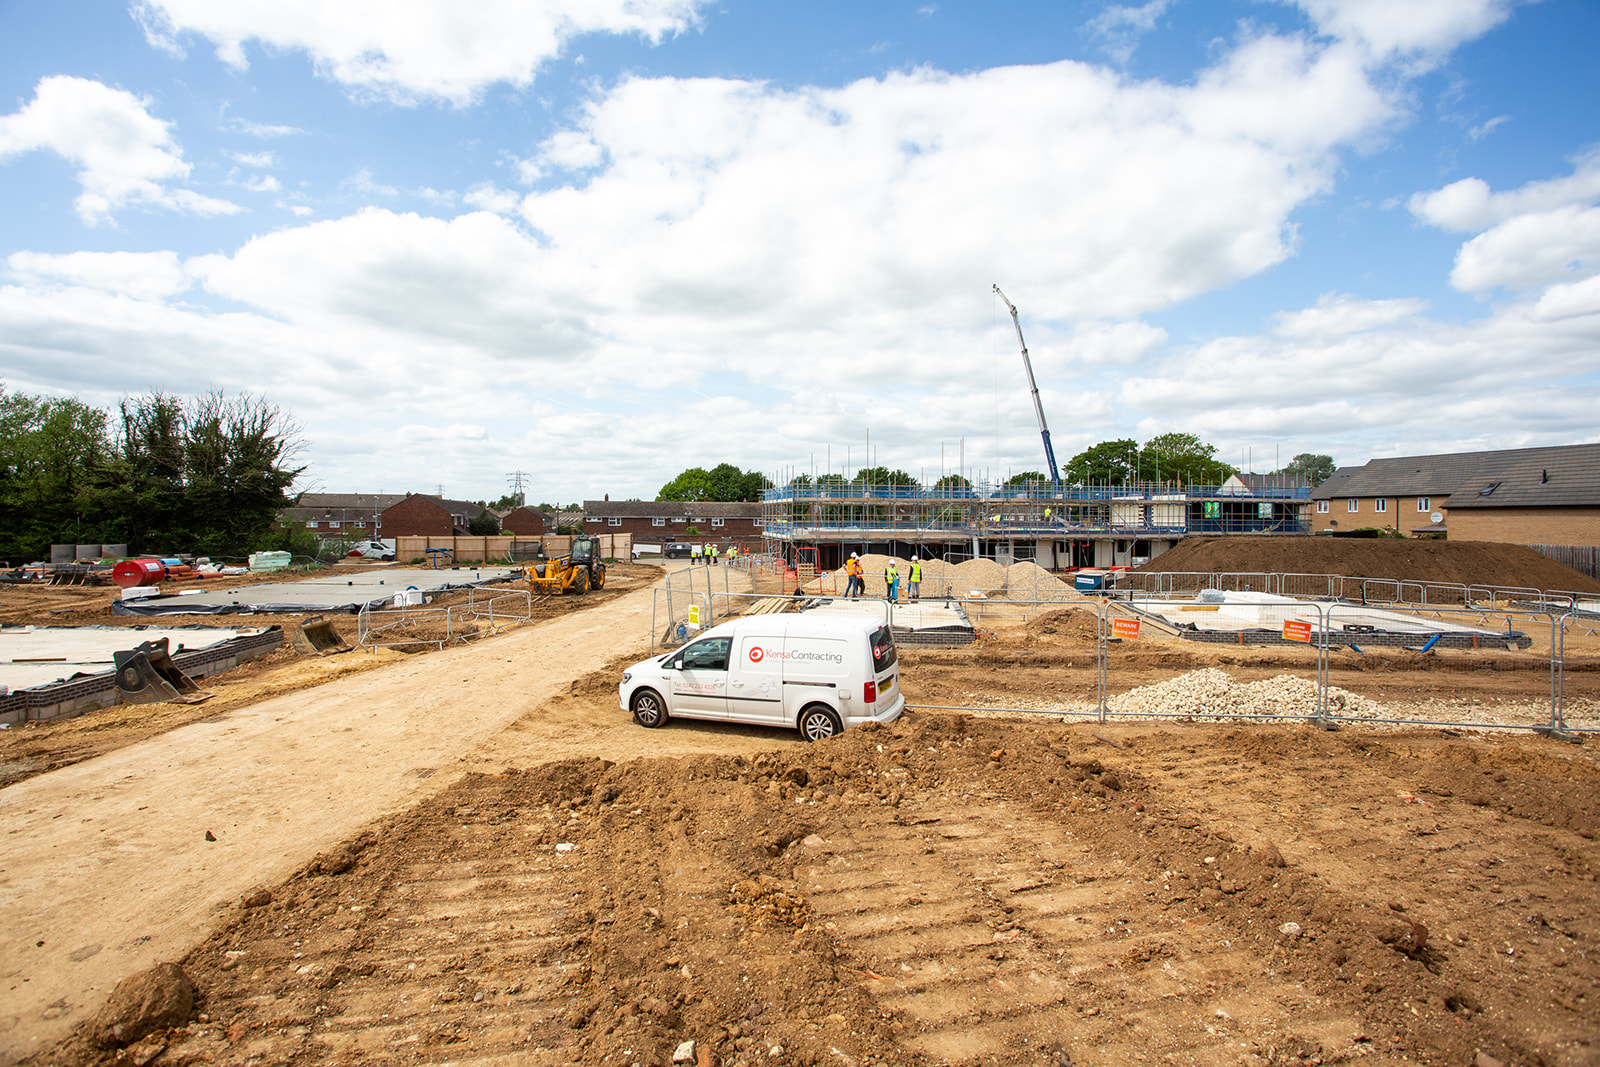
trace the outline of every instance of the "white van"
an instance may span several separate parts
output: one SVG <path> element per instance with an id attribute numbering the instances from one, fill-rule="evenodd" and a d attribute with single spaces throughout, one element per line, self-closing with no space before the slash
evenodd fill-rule
<path id="1" fill-rule="evenodd" d="M 852 615 L 772 615 L 734 620 L 709 629 L 679 650 L 638 663 L 624 671 L 619 689 L 620 704 L 641 725 L 653 729 L 676 717 L 798 728 L 808 741 L 834 736 L 846 728 L 871 721 L 893 722 L 905 707 L 898 679 L 897 656 L 889 628 L 880 620 Z"/>

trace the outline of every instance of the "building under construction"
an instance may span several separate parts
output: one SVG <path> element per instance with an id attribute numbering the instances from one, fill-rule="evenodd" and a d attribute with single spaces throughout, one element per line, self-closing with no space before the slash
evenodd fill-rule
<path id="1" fill-rule="evenodd" d="M 1024 486 L 958 485 L 875 485 L 832 479 L 773 488 L 763 493 L 762 518 L 765 536 L 779 554 L 792 559 L 802 551 L 823 568 L 836 568 L 850 552 L 875 552 L 929 558 L 993 558 L 1003 563 L 1028 558 L 1047 568 L 1135 566 L 1167 550 L 1185 537 L 1228 535 L 1303 535 L 1311 533 L 1311 486 L 1298 479 L 1244 475 L 1213 486 L 1157 484 L 1062 486 L 1056 490 L 1041 482 Z"/>

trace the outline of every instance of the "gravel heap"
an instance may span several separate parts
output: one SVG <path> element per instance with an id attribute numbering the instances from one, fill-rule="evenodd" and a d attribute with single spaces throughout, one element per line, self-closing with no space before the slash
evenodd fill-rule
<path id="1" fill-rule="evenodd" d="M 1109 699 L 1106 706 L 1114 712 L 1215 719 L 1244 715 L 1310 716 L 1317 712 L 1317 687 L 1312 680 L 1286 674 L 1242 685 L 1221 669 L 1204 668 Z M 1377 703 L 1332 686 L 1328 692 L 1328 714 L 1341 716 L 1378 717 L 1385 713 Z"/>
<path id="2" fill-rule="evenodd" d="M 1006 588 L 1011 599 L 1051 601 L 1075 600 L 1079 598 L 1075 589 L 1032 561 L 1028 560 L 1015 563 L 1006 568 Z"/>

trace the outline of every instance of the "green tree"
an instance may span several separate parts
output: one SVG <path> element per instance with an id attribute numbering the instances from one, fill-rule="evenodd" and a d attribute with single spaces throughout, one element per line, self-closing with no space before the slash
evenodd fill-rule
<path id="1" fill-rule="evenodd" d="M 1049 478 L 1041 472 L 1033 471 L 1027 471 L 1012 476 L 1004 483 L 1006 487 L 1021 488 L 1040 486 L 1049 486 Z"/>
<path id="2" fill-rule="evenodd" d="M 1101 484 L 1112 485 L 1128 485 L 1134 480 L 1138 450 L 1137 442 L 1131 439 L 1118 439 L 1099 443 L 1080 453 L 1067 463 L 1062 472 L 1064 481 L 1077 485 Z"/>
<path id="3" fill-rule="evenodd" d="M 1296 455 L 1279 473 L 1293 477 L 1302 477 L 1314 487 L 1319 486 L 1335 473 L 1336 467 L 1333 457 L 1322 454 L 1301 453 Z"/>
<path id="4" fill-rule="evenodd" d="M 469 533 L 475 536 L 497 536 L 500 532 L 500 525 L 499 520 L 491 511 L 485 510 L 470 519 L 468 525 Z"/>
<path id="5" fill-rule="evenodd" d="M 693 467 L 684 471 L 662 487 L 656 499 L 660 501 L 681 501 L 688 502 L 715 500 L 715 486 L 708 471 L 699 467 Z"/>
<path id="6" fill-rule="evenodd" d="M 75 398 L 39 398 L 7 391 L 0 383 L 0 557 L 18 563 L 48 558 L 49 544 L 99 538 L 102 514 L 92 493 L 91 473 L 105 457 L 110 445 L 106 434 L 106 413 Z"/>
<path id="7" fill-rule="evenodd" d="M 860 468 L 852 480 L 853 484 L 860 486 L 913 486 L 917 484 L 916 479 L 904 470 L 894 470 L 881 466 Z"/>
<path id="8" fill-rule="evenodd" d="M 1216 459 L 1216 448 L 1190 433 L 1170 432 L 1152 438 L 1139 453 L 1138 474 L 1145 481 L 1175 482 L 1181 485 L 1201 484 L 1218 485 L 1236 472 L 1235 468 Z"/>
<path id="9" fill-rule="evenodd" d="M 731 463 L 722 463 L 708 471 L 699 467 L 690 468 L 681 473 L 663 487 L 657 497 L 657 501 L 759 501 L 764 490 L 773 484 L 763 475 L 756 471 L 743 472 Z"/>

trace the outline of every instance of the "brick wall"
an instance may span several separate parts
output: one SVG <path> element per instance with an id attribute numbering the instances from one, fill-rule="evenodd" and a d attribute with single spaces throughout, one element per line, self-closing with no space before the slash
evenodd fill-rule
<path id="1" fill-rule="evenodd" d="M 519 507 L 506 515 L 501 524 L 502 532 L 522 536 L 539 536 L 551 531 L 546 531 L 544 514 L 536 509 L 525 507 Z"/>
<path id="2" fill-rule="evenodd" d="M 424 496 L 412 495 L 383 511 L 381 525 L 383 536 L 396 538 L 410 536 L 437 537 L 451 537 L 454 533 L 451 514 L 434 501 Z"/>
<path id="3" fill-rule="evenodd" d="M 1600 546 L 1600 508 L 1555 508 L 1521 509 L 1512 508 L 1472 509 L 1452 508 L 1448 515 L 1449 539 L 1455 541 L 1478 541 L 1549 545 Z"/>
<path id="4" fill-rule="evenodd" d="M 640 543 L 663 543 L 670 537 L 678 541 L 705 543 L 714 541 L 719 544 L 737 543 L 744 547 L 759 545 L 764 535 L 763 530 L 750 519 L 726 518 L 721 526 L 714 525 L 714 520 L 709 518 L 695 522 L 666 520 L 663 526 L 655 526 L 651 518 L 634 518 L 624 517 L 616 520 L 591 517 L 584 522 L 584 533 L 597 535 L 612 534 L 628 534 Z M 688 529 L 692 526 L 699 530 L 699 534 L 688 534 Z M 610 525 L 614 520 L 619 525 Z"/>

